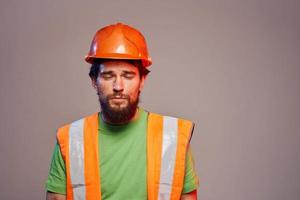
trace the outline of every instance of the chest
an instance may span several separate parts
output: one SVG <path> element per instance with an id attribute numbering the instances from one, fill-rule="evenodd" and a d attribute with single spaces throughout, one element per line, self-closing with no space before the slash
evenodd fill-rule
<path id="1" fill-rule="evenodd" d="M 124 199 L 126 196 L 126 199 L 147 199 L 147 193 L 146 176 L 147 172 L 146 167 L 146 130 L 137 130 L 136 132 L 126 133 L 123 135 L 115 135 L 103 133 L 100 133 L 99 142 L 100 168 L 101 188 L 103 199 Z"/>

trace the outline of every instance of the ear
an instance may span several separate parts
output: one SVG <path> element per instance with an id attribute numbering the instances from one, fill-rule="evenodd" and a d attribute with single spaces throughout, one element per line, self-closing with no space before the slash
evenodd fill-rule
<path id="1" fill-rule="evenodd" d="M 140 93 L 144 87 L 144 85 L 146 77 L 144 76 L 142 76 L 141 79 L 139 89 Z"/>
<path id="2" fill-rule="evenodd" d="M 91 79 L 92 86 L 97 90 L 97 80 L 93 79 Z"/>

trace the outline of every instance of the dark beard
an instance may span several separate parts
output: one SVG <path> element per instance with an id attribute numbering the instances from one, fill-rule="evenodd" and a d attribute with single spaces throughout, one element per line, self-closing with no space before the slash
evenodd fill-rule
<path id="1" fill-rule="evenodd" d="M 139 94 L 136 100 L 132 102 L 129 97 L 130 96 L 125 95 L 124 98 L 126 98 L 128 102 L 128 104 L 126 107 L 122 108 L 117 108 L 117 109 L 110 106 L 109 102 L 110 98 L 111 98 L 116 95 L 110 95 L 109 96 L 105 98 L 101 98 L 99 94 L 99 100 L 103 116 L 107 122 L 114 124 L 124 124 L 129 122 L 134 116 L 136 112 L 139 101 Z"/>

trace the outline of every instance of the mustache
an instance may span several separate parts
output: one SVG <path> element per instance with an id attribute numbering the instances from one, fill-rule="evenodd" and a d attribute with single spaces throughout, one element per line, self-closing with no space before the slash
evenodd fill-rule
<path id="1" fill-rule="evenodd" d="M 122 99 L 129 99 L 129 95 L 117 93 L 113 94 L 109 95 L 108 94 L 107 99 L 113 99 L 117 98 Z"/>
<path id="2" fill-rule="evenodd" d="M 127 95 L 119 93 L 113 93 L 115 94 L 107 95 L 107 97 L 105 98 L 109 99 L 118 98 L 129 99 L 130 98 L 129 95 Z M 98 96 L 102 94 L 98 92 L 97 93 Z"/>

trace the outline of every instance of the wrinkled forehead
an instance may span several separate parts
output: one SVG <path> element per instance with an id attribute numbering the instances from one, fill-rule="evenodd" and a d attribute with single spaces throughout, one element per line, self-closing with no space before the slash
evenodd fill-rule
<path id="1" fill-rule="evenodd" d="M 130 60 L 105 60 L 100 63 L 100 72 L 107 71 L 132 71 L 138 73 L 138 68 L 136 64 Z"/>

